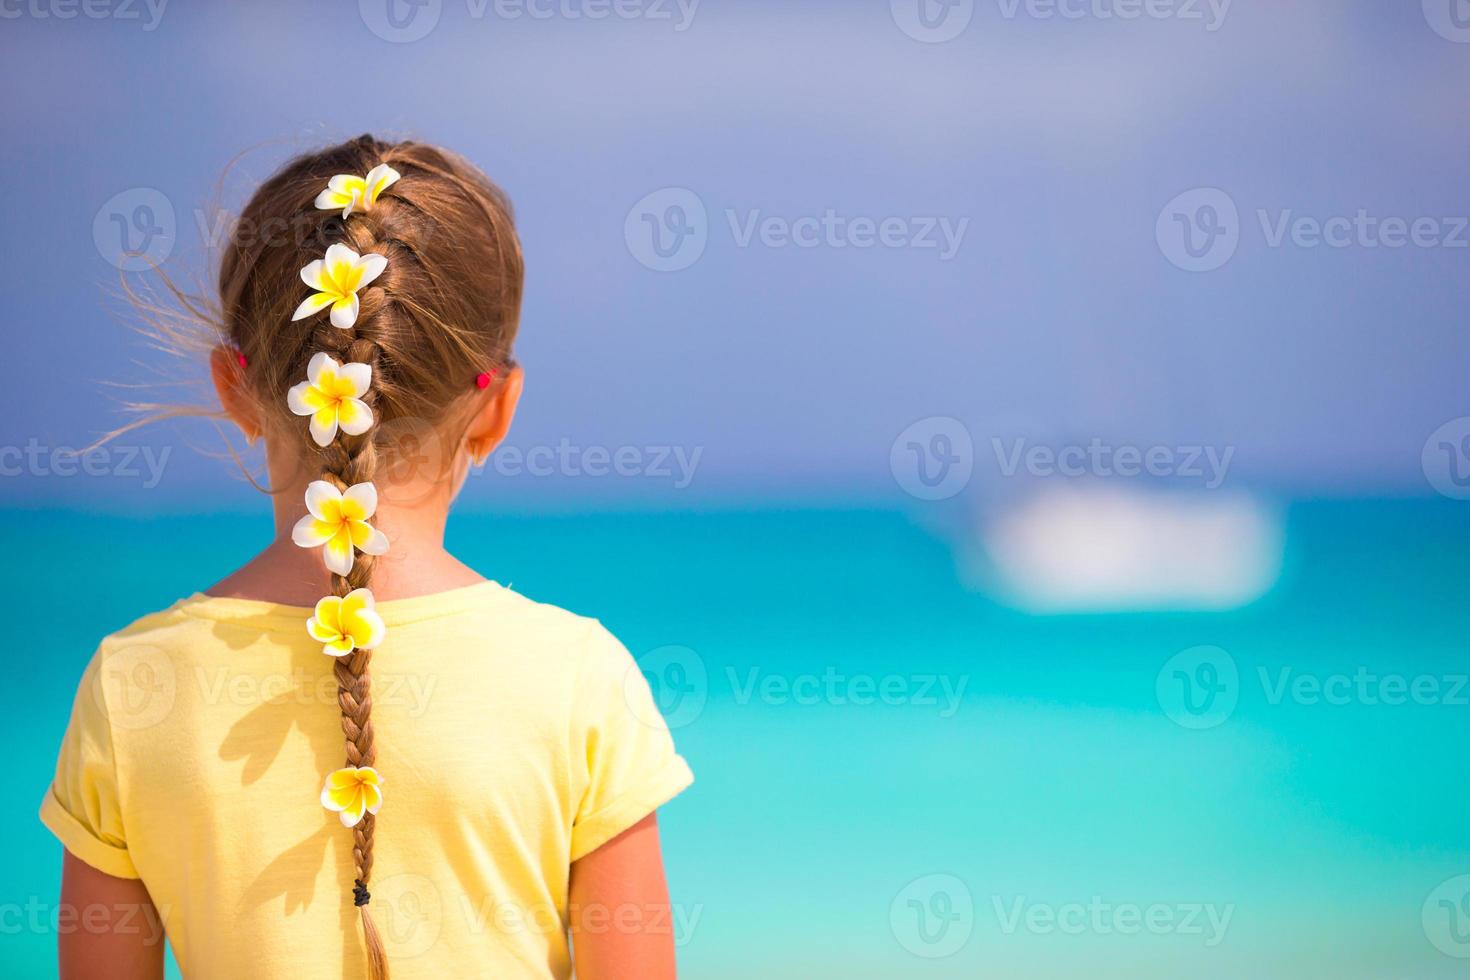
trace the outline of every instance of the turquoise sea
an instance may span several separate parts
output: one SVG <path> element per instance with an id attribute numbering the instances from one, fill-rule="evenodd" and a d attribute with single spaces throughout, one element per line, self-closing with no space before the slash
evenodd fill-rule
<path id="1" fill-rule="evenodd" d="M 949 545 L 899 512 L 816 510 L 538 517 L 454 516 L 450 546 L 486 574 L 533 597 L 599 616 L 641 656 L 698 781 L 661 814 L 670 879 L 683 924 L 681 969 L 690 978 L 1156 977 L 1402 980 L 1466 976 L 1470 948 L 1470 732 L 1466 625 L 1470 508 L 1444 501 L 1303 502 L 1287 508 L 1287 558 L 1281 583 L 1263 600 L 1233 613 L 1035 617 L 1008 610 L 962 586 Z M 3 833 L 13 852 L 0 879 L 0 930 L 7 976 L 53 976 L 60 849 L 35 819 L 79 673 L 100 636 L 207 584 L 250 554 L 269 532 L 265 515 L 142 518 L 11 510 L 0 516 L 10 559 L 0 573 L 11 615 L 5 742 L 19 769 L 7 778 Z"/>

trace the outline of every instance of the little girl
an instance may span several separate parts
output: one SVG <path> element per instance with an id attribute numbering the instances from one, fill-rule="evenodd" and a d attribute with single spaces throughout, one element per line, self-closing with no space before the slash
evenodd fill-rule
<path id="1" fill-rule="evenodd" d="M 528 599 L 462 565 L 441 544 L 448 510 L 472 463 L 482 463 L 508 432 L 524 380 L 511 355 L 522 290 L 523 260 L 506 198 L 468 162 L 432 146 L 363 137 L 292 161 L 258 189 L 243 212 L 219 269 L 219 339 L 210 366 L 224 411 L 251 442 L 263 438 L 275 515 L 276 540 L 226 579 L 105 639 L 85 672 L 41 819 L 66 847 L 62 903 L 85 927 L 61 931 L 62 977 L 160 978 L 164 954 L 149 921 L 162 924 L 185 978 L 380 978 L 569 977 L 653 979 L 674 977 L 673 941 L 654 810 L 692 782 L 632 658 L 598 622 Z"/>

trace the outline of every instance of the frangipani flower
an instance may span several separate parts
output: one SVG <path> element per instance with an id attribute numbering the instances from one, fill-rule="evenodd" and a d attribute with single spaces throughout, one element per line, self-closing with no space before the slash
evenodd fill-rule
<path id="1" fill-rule="evenodd" d="M 387 266 L 387 257 L 376 253 L 361 255 L 345 244 L 335 243 L 328 248 L 323 259 L 315 260 L 303 267 L 300 273 L 302 280 L 316 291 L 298 306 L 292 317 L 293 321 L 302 319 L 330 306 L 330 321 L 333 326 L 346 329 L 354 326 L 359 310 L 357 291 L 375 280 Z"/>
<path id="2" fill-rule="evenodd" d="M 354 563 L 354 548 L 370 555 L 382 555 L 388 550 L 388 540 L 382 532 L 371 527 L 366 521 L 375 513 L 377 502 L 376 488 L 370 483 L 355 484 L 343 492 L 327 481 L 318 480 L 310 483 L 304 498 L 309 513 L 297 522 L 292 531 L 293 542 L 304 548 L 322 546 L 326 568 L 343 577 L 350 572 Z"/>
<path id="3" fill-rule="evenodd" d="M 288 405 L 294 414 L 311 417 L 309 428 L 314 441 L 320 446 L 327 447 L 336 436 L 339 428 L 350 435 L 361 435 L 373 425 L 373 412 L 361 399 L 371 384 L 371 368 L 368 364 L 355 362 L 341 364 L 325 352 L 317 352 L 310 361 L 307 370 L 308 380 L 295 385 L 288 391 Z"/>
<path id="4" fill-rule="evenodd" d="M 369 211 L 382 191 L 399 179 L 400 173 L 387 164 L 379 164 L 370 170 L 365 177 L 348 174 L 339 174 L 330 179 L 326 190 L 322 191 L 315 200 L 314 205 L 317 209 L 330 210 L 342 208 L 342 218 L 346 219 L 354 210 Z"/>
<path id="5" fill-rule="evenodd" d="M 375 601 L 370 589 L 360 588 L 348 593 L 345 597 L 327 596 L 317 602 L 313 615 L 307 622 L 307 630 L 313 638 L 323 643 L 322 653 L 333 657 L 345 656 L 357 649 L 372 649 L 381 642 L 386 632 L 385 624 L 375 609 Z"/>
<path id="6" fill-rule="evenodd" d="M 322 805 L 330 811 L 337 812 L 343 825 L 347 827 L 353 827 L 362 820 L 365 813 L 378 814 L 383 802 L 382 786 L 385 780 L 374 767 L 355 767 L 349 766 L 335 771 L 327 776 L 321 794 Z"/>

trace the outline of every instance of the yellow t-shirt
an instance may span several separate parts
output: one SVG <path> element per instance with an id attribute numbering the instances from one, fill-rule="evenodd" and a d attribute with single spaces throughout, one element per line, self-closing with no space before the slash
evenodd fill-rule
<path id="1" fill-rule="evenodd" d="M 566 925 L 569 865 L 663 805 L 693 781 L 631 656 L 599 623 L 525 598 L 491 581 L 434 595 L 378 603 L 389 633 L 372 658 L 373 725 L 385 800 L 377 821 L 370 910 L 385 942 L 394 978 L 568 977 L 571 970 Z M 82 681 L 41 818 L 75 857 L 112 876 L 142 879 L 159 911 L 185 977 L 315 978 L 364 976 L 366 964 L 352 896 L 351 832 L 319 802 L 324 776 L 345 763 L 332 660 L 305 632 L 310 609 L 196 594 L 103 640 Z"/>

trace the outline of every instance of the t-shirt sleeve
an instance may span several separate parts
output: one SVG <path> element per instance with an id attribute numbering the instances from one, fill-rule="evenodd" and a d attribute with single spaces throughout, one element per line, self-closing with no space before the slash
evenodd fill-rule
<path id="1" fill-rule="evenodd" d="M 571 860 L 577 860 L 628 829 L 693 783 L 693 774 L 678 753 L 645 677 L 625 647 L 598 623 L 593 628 L 578 677 L 572 724 L 572 743 L 575 802 L 571 839 Z"/>
<path id="2" fill-rule="evenodd" d="M 61 746 L 55 776 L 40 809 L 40 819 L 70 853 L 87 864 L 117 878 L 139 878 L 128 849 L 122 818 L 112 731 L 100 677 L 101 653 L 90 662 L 75 697 L 71 718 Z"/>

